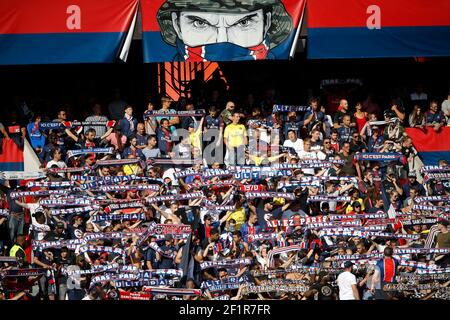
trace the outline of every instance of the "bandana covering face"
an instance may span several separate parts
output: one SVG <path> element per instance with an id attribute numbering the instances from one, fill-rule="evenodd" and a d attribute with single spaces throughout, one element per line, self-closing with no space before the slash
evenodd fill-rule
<path id="1" fill-rule="evenodd" d="M 267 41 L 265 40 L 260 44 L 254 47 L 246 48 L 230 43 L 219 43 L 211 44 L 195 47 L 188 47 L 179 39 L 177 39 L 177 50 L 179 54 L 185 61 L 194 62 L 212 61 L 231 60 L 235 61 L 256 60 L 274 59 L 273 55 L 269 53 L 268 45 L 266 45 Z"/>

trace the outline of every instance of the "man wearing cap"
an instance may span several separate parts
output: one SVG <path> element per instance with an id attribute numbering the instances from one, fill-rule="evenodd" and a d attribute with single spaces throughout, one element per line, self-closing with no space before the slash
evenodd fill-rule
<path id="1" fill-rule="evenodd" d="M 346 261 L 344 264 L 344 272 L 338 275 L 337 282 L 339 289 L 339 300 L 360 300 L 359 294 L 357 286 L 357 283 L 355 275 L 351 273 L 353 265 L 352 261 Z"/>
<path id="2" fill-rule="evenodd" d="M 174 61 L 195 61 L 199 62 L 208 61 L 233 60 L 257 60 L 275 58 L 271 50 L 287 40 L 293 29 L 293 21 L 280 0 L 168 0 L 160 7 L 156 18 L 158 22 L 163 40 L 170 45 L 176 47 L 178 54 L 174 57 Z"/>
<path id="3" fill-rule="evenodd" d="M 410 171 L 408 174 L 408 183 L 407 183 L 402 187 L 402 191 L 401 195 L 404 197 L 408 197 L 410 193 L 410 189 L 414 188 L 418 191 L 420 196 L 424 196 L 426 192 L 425 189 L 422 184 L 420 184 L 417 180 L 417 175 L 415 171 Z"/>

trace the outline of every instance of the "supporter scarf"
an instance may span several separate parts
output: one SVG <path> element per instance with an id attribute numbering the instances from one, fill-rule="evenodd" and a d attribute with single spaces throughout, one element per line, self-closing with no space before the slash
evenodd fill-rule
<path id="1" fill-rule="evenodd" d="M 262 280 L 262 285 L 284 285 L 282 286 L 291 285 L 296 285 L 301 284 L 306 285 L 308 284 L 308 280 L 290 279 L 270 279 L 266 280 Z"/>
<path id="2" fill-rule="evenodd" d="M 216 205 L 205 205 L 207 206 L 202 206 L 201 209 L 215 210 L 222 211 L 230 211 L 235 210 L 235 206 Z"/>
<path id="3" fill-rule="evenodd" d="M 422 166 L 420 169 L 420 173 L 423 173 L 428 172 L 426 173 L 435 172 L 449 172 L 450 170 L 450 166 L 443 167 L 435 165 L 429 165 L 427 166 Z"/>
<path id="4" fill-rule="evenodd" d="M 273 240 L 277 239 L 278 235 L 277 233 L 265 233 L 267 234 L 262 233 L 260 234 L 255 234 L 253 235 L 249 234 L 248 237 L 248 242 L 251 243 L 257 241 Z"/>
<path id="5" fill-rule="evenodd" d="M 164 277 L 169 276 L 176 277 L 180 278 L 183 277 L 183 270 L 181 269 L 152 269 L 154 270 L 150 270 L 140 271 L 140 277 L 143 278 L 149 278 L 149 279 L 156 276 Z"/>
<path id="6" fill-rule="evenodd" d="M 82 238 L 86 241 L 89 241 L 103 239 L 123 239 L 131 237 L 134 235 L 139 234 L 139 232 L 132 230 L 134 231 L 126 232 L 110 232 L 90 233 L 85 233 Z"/>
<path id="7" fill-rule="evenodd" d="M 119 300 L 125 300 L 142 301 L 146 301 L 151 299 L 151 294 L 139 292 L 132 292 L 120 291 L 119 293 L 120 297 Z M 119 288 L 118 286 L 115 287 Z"/>
<path id="8" fill-rule="evenodd" d="M 77 198 L 62 198 L 58 199 L 43 199 L 39 200 L 39 204 L 43 206 L 51 207 L 66 206 L 78 206 L 87 205 L 85 206 L 91 205 L 93 201 L 91 199 Z"/>
<path id="9" fill-rule="evenodd" d="M 382 219 L 386 218 L 386 214 L 384 213 L 375 213 L 371 214 L 365 213 L 367 214 L 343 214 L 345 215 L 334 214 L 328 215 L 327 218 L 331 220 L 353 219 Z"/>
<path id="10" fill-rule="evenodd" d="M 140 184 L 136 185 L 108 185 L 100 186 L 97 190 L 93 190 L 96 191 L 108 192 L 119 191 L 124 191 L 135 190 L 142 191 L 144 190 L 159 191 L 160 187 L 159 185 L 153 185 Z"/>
<path id="11" fill-rule="evenodd" d="M 422 269 L 417 270 L 417 273 L 421 275 L 422 274 L 430 275 L 431 274 L 449 274 L 450 272 L 450 267 L 445 268 L 430 270 L 420 270 Z"/>
<path id="12" fill-rule="evenodd" d="M 397 248 L 393 251 L 397 254 L 445 254 L 449 252 L 449 248 Z"/>
<path id="13" fill-rule="evenodd" d="M 7 217 L 9 216 L 9 210 L 7 209 L 0 209 L 0 216 Z"/>
<path id="14" fill-rule="evenodd" d="M 427 173 L 425 176 L 425 181 L 432 180 L 449 180 L 450 178 L 450 172 L 445 172 L 441 173 Z"/>
<path id="15" fill-rule="evenodd" d="M 23 191 L 11 192 L 9 196 L 13 199 L 29 196 L 37 197 L 53 195 L 67 195 L 69 194 L 69 190 L 40 190 L 36 191 Z"/>
<path id="16" fill-rule="evenodd" d="M 175 259 L 176 255 L 176 253 L 172 251 L 165 251 L 160 248 L 156 242 L 151 242 L 149 245 L 149 247 L 159 254 L 168 258 Z"/>
<path id="17" fill-rule="evenodd" d="M 52 188 L 59 188 L 72 187 L 74 186 L 74 182 L 72 181 L 31 181 L 26 184 L 27 188 L 39 187 Z"/>
<path id="18" fill-rule="evenodd" d="M 75 249 L 77 246 L 86 244 L 86 240 L 84 239 L 72 239 L 68 240 L 64 240 L 46 241 L 33 241 L 32 243 L 33 249 L 39 250 L 41 251 L 48 248 L 59 248 L 66 247 Z"/>
<path id="19" fill-rule="evenodd" d="M 39 171 L 31 172 L 11 171 L 1 171 L 0 174 L 0 180 L 23 180 L 38 179 L 45 178 L 47 173 Z"/>
<path id="20" fill-rule="evenodd" d="M 339 261 L 354 260 L 359 260 L 376 259 L 380 259 L 384 257 L 384 254 L 382 253 L 371 253 L 369 254 L 358 254 L 346 255 L 348 254 L 342 255 L 336 255 L 334 258 Z"/>
<path id="21" fill-rule="evenodd" d="M 338 202 L 347 202 L 351 201 L 351 197 L 349 196 L 330 196 L 323 194 L 324 195 L 309 196 L 307 201 L 310 202 L 320 202 L 324 201 L 325 202 L 333 202 L 331 201 Z"/>
<path id="22" fill-rule="evenodd" d="M 188 158 L 184 159 L 180 158 L 151 158 L 146 161 L 147 166 L 160 165 L 190 165 L 192 166 L 196 164 L 202 163 L 202 159 L 192 159 Z"/>
<path id="23" fill-rule="evenodd" d="M 0 256 L 0 263 L 8 263 L 15 264 L 17 263 L 17 259 L 16 257 Z"/>
<path id="24" fill-rule="evenodd" d="M 289 112 L 303 112 L 309 109 L 311 107 L 307 106 L 303 106 L 287 105 L 283 105 L 275 104 L 273 107 L 272 113 Z"/>
<path id="25" fill-rule="evenodd" d="M 258 286 L 254 285 L 250 285 L 243 288 L 242 293 L 244 295 L 260 293 L 280 292 L 301 293 L 305 292 L 309 290 L 309 286 L 301 285 L 260 285 Z"/>
<path id="26" fill-rule="evenodd" d="M 98 210 L 101 207 L 93 205 L 95 206 L 87 206 L 70 208 L 60 209 L 51 209 L 50 212 L 53 215 L 60 215 L 65 214 L 80 213 L 94 211 Z"/>
<path id="27" fill-rule="evenodd" d="M 129 281 L 123 280 L 118 280 L 114 282 L 115 287 L 118 288 L 138 287 L 147 286 L 174 286 L 175 284 L 175 280 L 171 279 L 159 279 L 155 278 L 157 279 L 134 280 Z"/>
<path id="28" fill-rule="evenodd" d="M 235 173 L 230 170 L 216 169 L 205 169 L 203 173 L 203 177 L 207 179 L 209 178 L 227 176 L 233 176 L 234 174 Z"/>
<path id="29" fill-rule="evenodd" d="M 177 179 L 182 178 L 189 176 L 201 176 L 202 174 L 202 173 L 196 170 L 194 170 L 191 168 L 189 169 L 188 169 L 177 172 L 174 173 L 174 177 Z"/>
<path id="30" fill-rule="evenodd" d="M 321 230 L 320 235 L 323 236 L 340 236 L 359 237 L 364 237 L 362 232 L 363 231 L 346 228 L 335 228 L 333 229 L 325 229 Z"/>
<path id="31" fill-rule="evenodd" d="M 312 223 L 305 226 L 306 229 L 319 229 L 329 227 L 333 227 L 336 225 L 331 222 L 323 222 L 321 223 Z"/>
<path id="32" fill-rule="evenodd" d="M 278 190 L 284 189 L 282 190 L 294 189 L 300 187 L 320 187 L 321 185 L 319 180 L 315 180 L 317 181 L 305 182 L 296 181 L 282 182 L 278 183 L 277 187 L 277 191 Z"/>
<path id="33" fill-rule="evenodd" d="M 137 199 L 100 199 L 99 198 L 98 203 L 102 205 L 121 204 L 131 203 L 138 202 L 143 202 L 144 200 L 145 199 Z"/>
<path id="34" fill-rule="evenodd" d="M 90 167 L 86 166 L 84 167 L 74 167 L 56 168 L 48 168 L 47 171 L 53 173 L 70 173 L 77 172 L 90 171 L 91 169 Z"/>
<path id="35" fill-rule="evenodd" d="M 116 121 L 78 121 L 74 120 L 76 121 L 52 122 L 41 122 L 39 125 L 41 129 L 48 129 L 46 130 L 65 128 L 72 128 L 82 126 L 104 126 L 113 127 L 115 122 Z"/>
<path id="36" fill-rule="evenodd" d="M 448 195 L 438 195 L 436 196 L 420 196 L 415 198 L 414 201 L 414 202 L 418 203 L 423 202 L 449 202 L 450 200 L 450 196 Z"/>
<path id="37" fill-rule="evenodd" d="M 366 232 L 363 232 L 363 236 L 368 237 L 373 236 L 387 238 L 393 238 L 409 240 L 416 240 L 420 238 L 420 235 L 418 234 L 397 234 L 399 233 L 394 234 L 390 233 L 382 232 L 364 231 Z"/>
<path id="38" fill-rule="evenodd" d="M 204 109 L 195 109 L 197 110 L 187 111 L 163 112 L 159 110 L 149 110 L 145 111 L 144 116 L 144 120 L 147 120 L 148 118 L 157 117 L 197 117 L 195 116 L 203 117 L 206 113 Z"/>
<path id="39" fill-rule="evenodd" d="M 207 289 L 211 292 L 222 291 L 229 290 L 238 289 L 241 284 L 246 283 L 250 280 L 247 276 L 244 276 L 238 277 L 232 276 L 219 280 L 211 280 L 203 281 L 201 284 L 201 289 Z"/>
<path id="40" fill-rule="evenodd" d="M 217 296 L 219 297 L 215 297 L 211 300 L 230 300 L 230 296 L 225 294 L 226 295 Z"/>
<path id="41" fill-rule="evenodd" d="M 175 201 L 188 200 L 201 198 L 204 196 L 203 192 L 195 192 L 193 193 L 182 194 L 172 195 L 165 195 L 148 198 L 146 200 L 147 204 L 166 201 Z"/>
<path id="42" fill-rule="evenodd" d="M 400 260 L 399 263 L 400 267 L 401 266 L 411 267 L 419 269 L 436 270 L 440 268 L 436 265 L 422 262 L 414 261 Z"/>
<path id="43" fill-rule="evenodd" d="M 146 239 L 150 236 L 153 231 L 153 230 L 156 225 L 156 223 L 152 221 L 148 226 L 148 227 L 141 235 L 138 239 L 135 246 L 140 247 Z"/>
<path id="44" fill-rule="evenodd" d="M 98 154 L 112 154 L 113 152 L 113 148 L 111 147 L 107 148 L 88 148 L 84 149 L 68 150 L 67 153 L 67 158 L 71 158 L 71 157 L 84 155 L 89 154 L 93 154 L 91 153 Z"/>
<path id="45" fill-rule="evenodd" d="M 238 259 L 223 260 L 215 261 L 205 261 L 200 264 L 201 270 L 204 270 L 210 268 L 230 268 L 237 267 L 241 265 L 248 265 L 252 263 L 252 260 L 248 258 L 240 258 Z"/>
<path id="46" fill-rule="evenodd" d="M 174 288 L 166 288 L 147 286 L 143 286 L 143 291 L 152 293 L 153 294 L 178 295 L 182 296 L 183 295 L 191 296 L 195 295 L 199 296 L 203 293 L 201 293 L 201 289 L 194 289 Z"/>
<path id="47" fill-rule="evenodd" d="M 81 255 L 82 254 L 86 252 L 98 252 L 102 253 L 103 252 L 112 253 L 120 255 L 125 255 L 126 253 L 124 249 L 120 248 L 103 246 L 89 245 L 83 245 L 85 246 L 81 246 L 79 251 Z"/>
<path id="48" fill-rule="evenodd" d="M 283 219 L 279 220 L 275 219 L 273 220 L 267 221 L 268 226 L 273 228 L 278 227 L 293 227 L 306 225 L 310 224 L 321 223 L 328 221 L 328 217 L 327 216 L 305 217 L 295 216 L 288 219 Z"/>
<path id="49" fill-rule="evenodd" d="M 424 290 L 428 290 L 443 289 L 450 290 L 450 288 L 448 287 L 440 286 L 432 283 L 428 284 L 398 284 L 388 283 L 383 286 L 383 290 L 386 291 L 409 291 Z"/>
<path id="50" fill-rule="evenodd" d="M 397 118 L 393 118 L 388 121 L 369 121 L 369 124 L 372 126 L 378 126 L 385 125 L 391 123 L 395 123 L 397 120 Z"/>
<path id="51" fill-rule="evenodd" d="M 31 277 L 48 274 L 47 273 L 47 269 L 41 268 L 31 268 L 27 269 L 8 269 L 2 270 L 2 274 L 1 272 L 2 277 Z"/>
<path id="52" fill-rule="evenodd" d="M 86 175 L 71 175 L 71 181 L 85 182 L 88 181 L 97 181 L 102 180 L 102 177 L 98 176 Z"/>
<path id="53" fill-rule="evenodd" d="M 237 182 L 234 180 L 225 180 L 223 181 L 207 181 L 199 183 L 195 183 L 187 184 L 187 189 L 195 188 L 210 187 L 215 186 L 220 187 L 224 187 L 232 186 L 236 185 Z"/>
<path id="54" fill-rule="evenodd" d="M 140 164 L 142 160 L 138 158 L 135 158 L 131 159 L 122 159 L 102 160 L 98 160 L 95 165 L 95 167 L 108 166 L 120 166 L 136 164 Z"/>
<path id="55" fill-rule="evenodd" d="M 132 281 L 136 280 L 138 276 L 136 274 L 126 273 L 120 273 L 116 274 L 109 274 L 99 275 L 92 278 L 90 282 L 90 288 L 94 287 L 97 283 L 108 282 L 118 280 L 123 280 Z"/>
<path id="56" fill-rule="evenodd" d="M 292 170 L 280 170 L 266 169 L 262 170 L 256 169 L 257 170 L 245 169 L 247 170 L 236 171 L 234 174 L 234 178 L 237 179 L 260 179 L 265 178 L 282 177 L 291 176 L 292 174 Z"/>
<path id="57" fill-rule="evenodd" d="M 247 199 L 264 198 L 283 198 L 289 200 L 295 200 L 295 195 L 291 193 L 275 192 L 246 192 L 245 195 Z"/>
<path id="58" fill-rule="evenodd" d="M 425 272 L 427 272 L 422 274 L 412 273 L 400 273 L 400 275 L 395 277 L 398 282 L 415 280 L 416 281 L 423 281 L 444 280 L 448 280 L 450 276 L 450 273 L 433 273 L 429 274 L 427 273 L 431 270 L 417 270 L 419 273 L 420 271 Z"/>
<path id="59" fill-rule="evenodd" d="M 438 219 L 436 218 L 432 218 L 434 219 L 419 219 L 407 220 L 403 220 L 401 221 L 404 226 L 413 225 L 431 224 L 434 224 L 438 222 Z"/>
<path id="60" fill-rule="evenodd" d="M 111 204 L 106 207 L 104 211 L 107 213 L 109 213 L 113 211 L 126 209 L 135 208 L 144 208 L 144 206 L 142 202 L 138 201 L 133 201 L 135 202 Z"/>
<path id="61" fill-rule="evenodd" d="M 165 235 L 169 234 L 174 235 L 190 235 L 192 231 L 190 225 L 186 225 L 182 224 L 183 225 L 165 224 L 156 224 L 153 229 L 152 232 L 156 235 Z"/>
<path id="62" fill-rule="evenodd" d="M 97 265 L 91 266 L 91 269 L 85 270 L 77 270 L 67 271 L 67 268 L 62 268 L 60 272 L 68 276 L 76 275 L 77 276 L 83 275 L 87 275 L 105 272 L 108 271 L 113 271 L 118 269 L 119 268 L 119 264 L 115 263 L 114 264 L 104 265 Z"/>
<path id="63" fill-rule="evenodd" d="M 404 155 L 396 153 L 358 153 L 356 154 L 355 155 L 355 159 L 359 161 L 397 161 L 402 162 L 406 161 Z"/>
<path id="64" fill-rule="evenodd" d="M 418 205 L 414 204 L 413 206 L 413 210 L 433 211 L 450 212 L 450 207 L 442 206 L 436 206 Z"/>
<path id="65" fill-rule="evenodd" d="M 53 122 L 40 122 L 39 125 L 40 129 L 45 129 L 49 130 L 56 129 L 64 128 L 64 127 L 63 123 L 55 121 Z"/>
<path id="66" fill-rule="evenodd" d="M 310 182 L 318 180 L 321 181 L 337 181 L 352 182 L 357 183 L 357 179 L 356 177 L 346 176 L 342 177 L 328 176 L 305 176 L 300 178 L 300 182 Z"/>
<path id="67" fill-rule="evenodd" d="M 107 221 L 128 220 L 145 220 L 145 213 L 131 213 L 129 214 L 117 214 L 99 215 L 95 215 L 92 217 L 92 221 L 95 222 Z"/>

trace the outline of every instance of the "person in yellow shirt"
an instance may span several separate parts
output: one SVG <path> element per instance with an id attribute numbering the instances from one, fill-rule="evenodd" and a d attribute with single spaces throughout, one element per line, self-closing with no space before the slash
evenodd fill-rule
<path id="1" fill-rule="evenodd" d="M 224 133 L 224 142 L 226 146 L 227 151 L 225 156 L 227 165 L 235 165 L 237 164 L 241 165 L 245 163 L 245 146 L 248 142 L 247 132 L 245 126 L 239 123 L 240 118 L 240 114 L 238 112 L 234 112 L 232 118 L 232 123 L 226 126 Z"/>
<path id="2" fill-rule="evenodd" d="M 203 116 L 201 120 L 197 126 L 195 122 L 192 122 L 189 126 L 188 131 L 189 129 L 189 139 L 190 143 L 193 148 L 197 148 L 202 151 L 201 137 L 204 118 Z"/>
<path id="3" fill-rule="evenodd" d="M 244 200 L 242 197 L 238 197 L 236 201 L 235 210 L 233 211 L 228 211 L 226 215 L 227 217 L 226 221 L 228 222 L 228 221 L 232 219 L 235 220 L 236 224 L 236 230 L 240 230 L 241 225 L 245 223 L 246 219 L 246 213 L 245 209 L 243 205 Z"/>
<path id="4" fill-rule="evenodd" d="M 345 213 L 348 214 L 352 211 L 353 211 L 353 207 L 352 206 L 354 202 L 358 201 L 361 205 L 361 211 L 365 211 L 365 207 L 363 199 L 359 197 L 359 191 L 358 189 L 354 189 L 350 192 L 351 200 L 349 204 L 346 209 Z"/>

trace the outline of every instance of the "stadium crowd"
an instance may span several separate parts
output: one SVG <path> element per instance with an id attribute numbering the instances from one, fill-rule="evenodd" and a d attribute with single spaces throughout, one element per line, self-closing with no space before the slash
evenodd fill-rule
<path id="1" fill-rule="evenodd" d="M 92 113 L 83 121 L 69 119 L 65 106 L 59 109 L 54 120 L 36 110 L 27 113 L 26 126 L 16 113 L 0 125 L 2 145 L 11 140 L 22 149 L 27 140 L 39 158 L 43 170 L 30 173 L 1 173 L 0 232 L 1 299 L 99 300 L 200 299 L 230 300 L 255 299 L 336 300 L 405 299 L 448 299 L 450 235 L 448 231 L 450 192 L 448 158 L 433 166 L 424 166 L 404 128 L 413 127 L 438 131 L 450 124 L 450 96 L 442 104 L 432 100 L 427 106 L 412 105 L 410 115 L 395 101 L 380 114 L 366 112 L 362 103 L 351 104 L 343 98 L 335 114 L 328 114 L 319 99 L 311 98 L 306 106 L 282 105 L 282 101 L 266 102 L 251 108 L 240 107 L 231 100 L 199 105 L 186 99 L 176 103 L 164 95 L 157 103 L 149 101 L 144 114 L 135 114 L 133 107 L 120 100 L 110 103 L 106 117 L 100 104 L 93 102 Z"/>

